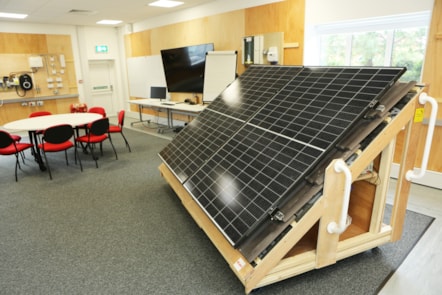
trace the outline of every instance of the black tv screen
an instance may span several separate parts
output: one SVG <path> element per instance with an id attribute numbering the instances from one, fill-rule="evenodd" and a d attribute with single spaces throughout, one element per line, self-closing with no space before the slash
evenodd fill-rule
<path id="1" fill-rule="evenodd" d="M 206 44 L 202 44 L 177 48 L 161 50 L 161 54 L 167 87 L 169 92 L 203 93 L 206 52 L 215 50 L 213 43 L 208 43 Z"/>

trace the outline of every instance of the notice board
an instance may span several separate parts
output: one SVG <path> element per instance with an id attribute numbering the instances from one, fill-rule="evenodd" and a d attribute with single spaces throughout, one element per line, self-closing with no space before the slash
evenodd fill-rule
<path id="1" fill-rule="evenodd" d="M 127 60 L 129 87 L 130 96 L 135 97 L 145 98 L 149 98 L 150 94 L 150 86 L 161 86 L 166 87 L 166 84 L 162 60 L 160 55 L 153 55 L 151 56 L 145 56 L 129 58 Z"/>

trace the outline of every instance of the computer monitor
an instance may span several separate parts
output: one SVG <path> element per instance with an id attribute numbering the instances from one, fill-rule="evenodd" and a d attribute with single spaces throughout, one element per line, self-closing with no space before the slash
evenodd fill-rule
<path id="1" fill-rule="evenodd" d="M 159 99 L 161 100 L 166 98 L 166 91 L 167 91 L 166 87 L 152 86 L 151 85 L 150 92 L 150 98 L 155 99 Z"/>

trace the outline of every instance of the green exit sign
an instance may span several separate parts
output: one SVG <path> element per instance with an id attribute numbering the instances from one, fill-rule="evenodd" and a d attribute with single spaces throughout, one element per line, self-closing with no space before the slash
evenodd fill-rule
<path id="1" fill-rule="evenodd" d="M 108 53 L 108 46 L 106 45 L 96 45 L 95 48 L 96 53 Z"/>

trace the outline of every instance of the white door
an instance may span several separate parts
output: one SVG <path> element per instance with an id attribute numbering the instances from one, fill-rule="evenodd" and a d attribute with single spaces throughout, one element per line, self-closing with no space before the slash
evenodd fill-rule
<path id="1" fill-rule="evenodd" d="M 114 62 L 111 60 L 104 60 L 102 61 L 90 61 L 89 64 L 90 85 L 91 89 L 90 90 L 91 96 L 88 100 L 88 107 L 99 106 L 104 107 L 108 116 L 112 116 L 116 114 L 116 104 L 114 92 L 115 79 Z"/>

